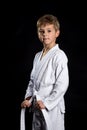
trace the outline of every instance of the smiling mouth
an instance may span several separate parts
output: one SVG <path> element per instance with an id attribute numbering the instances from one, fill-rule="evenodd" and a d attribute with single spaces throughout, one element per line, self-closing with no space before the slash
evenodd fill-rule
<path id="1" fill-rule="evenodd" d="M 48 40 L 48 38 L 44 38 L 43 40 Z"/>

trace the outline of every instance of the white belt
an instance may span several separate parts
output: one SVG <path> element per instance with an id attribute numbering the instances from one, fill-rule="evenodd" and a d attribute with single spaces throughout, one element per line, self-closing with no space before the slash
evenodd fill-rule
<path id="1" fill-rule="evenodd" d="M 20 122 L 20 130 L 25 130 L 25 109 L 27 108 L 23 108 L 21 109 Z"/>

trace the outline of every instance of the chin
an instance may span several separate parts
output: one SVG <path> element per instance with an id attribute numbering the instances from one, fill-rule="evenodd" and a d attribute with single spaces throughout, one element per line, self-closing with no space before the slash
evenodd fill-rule
<path id="1" fill-rule="evenodd" d="M 48 45 L 51 43 L 46 42 L 43 44 Z"/>

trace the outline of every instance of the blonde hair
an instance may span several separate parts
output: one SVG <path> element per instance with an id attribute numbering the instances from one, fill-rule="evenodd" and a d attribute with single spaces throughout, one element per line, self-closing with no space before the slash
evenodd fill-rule
<path id="1" fill-rule="evenodd" d="M 56 16 L 49 14 L 45 14 L 47 15 L 44 15 L 37 20 L 37 29 L 41 27 L 42 25 L 45 26 L 48 24 L 53 24 L 56 31 L 60 29 L 60 25 L 59 21 Z"/>

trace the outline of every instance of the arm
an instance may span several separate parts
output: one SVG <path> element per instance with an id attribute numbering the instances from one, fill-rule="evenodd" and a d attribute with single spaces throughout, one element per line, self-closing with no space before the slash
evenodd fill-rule
<path id="1" fill-rule="evenodd" d="M 48 97 L 44 100 L 44 104 L 48 110 L 50 110 L 54 108 L 59 102 L 63 97 L 68 87 L 69 82 L 68 69 L 67 63 L 67 59 L 65 58 L 66 59 L 61 59 L 60 63 L 57 63 L 55 75 L 56 79 L 54 86 L 53 84 L 53 89 L 49 97 Z"/>
<path id="2" fill-rule="evenodd" d="M 21 104 L 21 107 L 29 107 L 31 105 L 33 92 L 33 86 L 34 88 L 33 79 L 34 81 L 32 74 L 33 70 L 35 69 L 35 65 L 34 65 L 36 61 L 37 57 L 37 54 L 36 54 L 34 59 L 33 62 L 33 68 L 30 75 L 30 79 L 27 87 L 25 95 L 24 100 Z"/>
<path id="3" fill-rule="evenodd" d="M 33 84 L 31 80 L 30 80 L 27 88 L 24 100 L 21 104 L 21 107 L 30 107 L 31 105 L 32 100 L 33 88 Z"/>
<path id="4" fill-rule="evenodd" d="M 33 93 L 33 84 L 32 80 L 30 80 L 28 86 L 26 90 L 25 99 L 28 99 L 29 101 L 30 97 L 32 97 Z"/>

